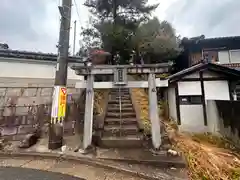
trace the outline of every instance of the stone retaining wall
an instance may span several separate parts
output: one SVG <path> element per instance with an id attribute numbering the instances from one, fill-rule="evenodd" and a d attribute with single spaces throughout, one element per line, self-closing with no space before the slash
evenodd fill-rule
<path id="1" fill-rule="evenodd" d="M 48 123 L 50 119 L 51 111 L 51 106 L 53 90 L 53 79 L 14 79 L 0 78 L 0 132 L 1 137 L 12 140 L 22 140 L 26 135 L 31 133 L 38 128 L 43 128 L 47 134 L 48 128 Z M 76 81 L 69 81 L 68 86 L 68 102 L 66 119 L 64 123 L 64 127 L 65 133 L 74 133 L 75 129 L 75 123 L 77 119 L 79 111 L 79 104 L 78 102 L 81 94 L 80 90 L 74 88 Z"/>

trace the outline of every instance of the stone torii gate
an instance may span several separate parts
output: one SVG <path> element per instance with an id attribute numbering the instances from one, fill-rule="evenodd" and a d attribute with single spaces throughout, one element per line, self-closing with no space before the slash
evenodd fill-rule
<path id="1" fill-rule="evenodd" d="M 83 147 L 84 151 L 92 142 L 93 117 L 94 93 L 94 89 L 100 89 L 123 88 L 148 88 L 149 102 L 149 118 L 151 121 L 151 125 L 152 141 L 154 148 L 158 149 L 160 147 L 161 143 L 160 123 L 159 119 L 158 110 L 157 94 L 156 87 L 168 87 L 168 81 L 159 79 L 161 78 L 156 78 L 156 74 L 168 73 L 171 66 L 169 63 L 160 63 L 162 64 L 140 65 L 94 65 L 83 65 L 72 67 L 75 71 L 77 75 L 85 76 L 87 80 L 76 83 L 75 88 L 86 89 L 86 98 L 84 124 Z M 94 81 L 95 75 L 99 75 L 112 76 L 113 81 L 97 82 Z M 136 75 L 136 74 L 148 76 L 148 80 L 138 81 L 129 81 L 129 75 Z"/>

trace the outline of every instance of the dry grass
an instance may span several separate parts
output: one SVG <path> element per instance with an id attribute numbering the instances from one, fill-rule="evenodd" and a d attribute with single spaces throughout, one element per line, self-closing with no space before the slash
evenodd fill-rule
<path id="1" fill-rule="evenodd" d="M 148 97 L 144 90 L 145 89 L 135 88 L 133 89 L 132 90 L 132 95 L 133 95 L 140 110 L 140 117 L 144 128 L 144 132 L 147 133 L 149 133 L 151 130 L 151 123 L 149 119 L 149 112 L 148 101 Z"/>
<path id="2" fill-rule="evenodd" d="M 185 156 L 187 160 L 189 167 L 189 175 L 190 179 L 195 180 L 240 180 L 240 162 L 239 155 L 233 152 L 232 149 L 226 149 L 221 147 L 229 147 L 229 142 L 223 138 L 216 137 L 210 134 L 194 135 L 179 133 L 176 129 L 176 125 L 171 121 L 165 123 L 166 129 L 171 135 L 173 143 L 176 149 L 182 152 Z"/>
<path id="3" fill-rule="evenodd" d="M 104 101 L 104 95 L 106 91 L 107 90 L 95 90 L 94 97 L 94 114 L 101 115 L 103 113 Z"/>
<path id="4" fill-rule="evenodd" d="M 162 122 L 165 126 L 167 132 L 171 141 L 176 149 L 184 154 L 188 163 L 188 167 L 189 177 L 192 180 L 240 180 L 240 159 L 239 150 L 236 154 L 237 149 L 228 140 L 209 134 L 194 134 L 196 135 L 179 133 L 178 131 L 178 127 L 175 121 L 170 120 L 168 121 Z M 136 101 L 139 106 L 141 110 L 141 119 L 144 126 L 144 130 L 150 132 L 151 124 L 149 119 L 148 102 L 148 97 L 144 90 L 145 89 L 133 89 L 133 96 L 135 96 Z M 162 102 L 160 106 L 163 106 Z"/>
<path id="5" fill-rule="evenodd" d="M 145 91 L 144 89 L 140 88 L 133 88 L 132 91 L 132 96 L 133 94 L 135 101 L 136 99 L 136 104 L 137 104 L 140 110 L 140 116 L 142 123 L 144 127 L 144 131 L 147 135 L 148 134 L 151 132 L 151 122 L 149 118 L 149 105 L 148 96 Z M 161 115 L 163 114 L 161 106 L 162 108 L 164 104 L 162 101 L 160 104 L 159 102 L 159 115 Z"/>

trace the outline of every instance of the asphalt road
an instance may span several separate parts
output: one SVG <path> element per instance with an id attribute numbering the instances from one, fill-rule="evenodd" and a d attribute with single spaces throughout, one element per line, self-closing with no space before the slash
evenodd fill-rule
<path id="1" fill-rule="evenodd" d="M 74 161 L 69 161 L 57 159 L 48 159 L 33 157 L 14 157 L 16 158 L 9 157 L 3 158 L 5 157 L 0 157 L 0 180 L 144 180 L 144 178 L 140 178 L 130 174 L 122 172 L 116 172 L 116 170 L 111 170 L 99 167 L 84 164 L 80 162 Z M 35 168 L 37 170 L 31 170 Z"/>
<path id="2" fill-rule="evenodd" d="M 14 167 L 0 167 L 0 180 L 87 180 L 85 179 L 79 178 L 68 175 L 64 175 L 59 173 L 45 171 L 39 170 L 30 169 L 26 168 Z"/>

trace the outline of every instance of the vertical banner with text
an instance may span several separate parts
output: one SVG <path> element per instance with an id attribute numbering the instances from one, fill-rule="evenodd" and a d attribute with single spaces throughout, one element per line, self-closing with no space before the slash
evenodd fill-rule
<path id="1" fill-rule="evenodd" d="M 59 99 L 59 93 L 60 87 L 58 86 L 54 86 L 53 96 L 52 101 L 52 108 L 51 117 L 53 118 L 57 118 L 58 116 L 58 107 L 59 101 L 58 103 Z"/>
<path id="2" fill-rule="evenodd" d="M 52 106 L 52 110 L 51 117 L 54 118 L 61 118 L 65 117 L 66 112 L 67 96 L 67 91 L 66 87 L 59 86 L 55 86 L 54 88 L 53 99 Z"/>
<path id="3" fill-rule="evenodd" d="M 67 95 L 67 91 L 66 87 L 60 87 L 59 95 L 59 99 L 58 104 L 59 102 L 58 107 L 58 117 L 60 118 L 65 117 L 66 111 Z"/>

